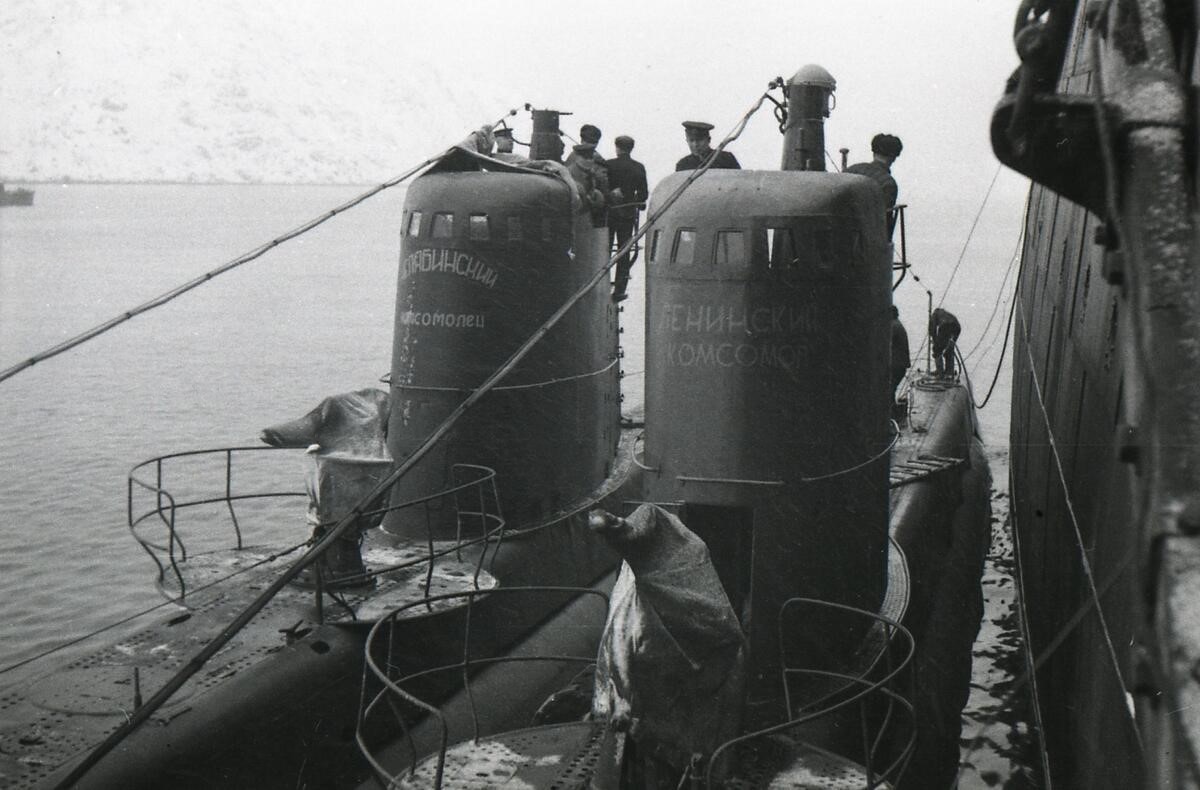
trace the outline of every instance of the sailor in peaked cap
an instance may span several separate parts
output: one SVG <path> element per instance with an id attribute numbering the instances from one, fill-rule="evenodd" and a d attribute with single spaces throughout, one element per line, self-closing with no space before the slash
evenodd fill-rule
<path id="1" fill-rule="evenodd" d="M 683 121 L 687 144 L 691 153 L 678 161 L 675 167 L 676 171 L 687 170 L 699 168 L 712 153 L 710 131 L 714 128 L 712 124 L 700 121 Z M 740 169 L 740 165 L 735 156 L 727 151 L 721 151 L 716 156 L 710 167 L 720 169 Z"/>
<path id="2" fill-rule="evenodd" d="M 513 153 L 514 141 L 512 129 L 505 127 L 493 130 L 495 140 L 497 153 Z"/>

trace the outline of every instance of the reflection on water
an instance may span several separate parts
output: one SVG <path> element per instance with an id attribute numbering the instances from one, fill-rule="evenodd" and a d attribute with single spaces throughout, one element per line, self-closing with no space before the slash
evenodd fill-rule
<path id="1" fill-rule="evenodd" d="M 992 537 L 983 575 L 984 615 L 975 645 L 970 697 L 964 712 L 958 790 L 978 790 L 982 788 L 1003 788 L 1007 790 L 1027 790 L 1041 787 L 1037 737 L 1032 722 L 1029 686 L 1024 682 L 1026 663 L 1019 619 L 1014 557 L 1007 492 L 992 489 Z M 1000 480 L 999 470 L 993 468 L 993 473 Z"/>

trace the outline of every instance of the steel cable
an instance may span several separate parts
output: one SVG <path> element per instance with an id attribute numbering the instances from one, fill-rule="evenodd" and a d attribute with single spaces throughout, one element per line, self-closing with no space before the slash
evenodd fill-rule
<path id="1" fill-rule="evenodd" d="M 943 304 L 946 296 L 964 259 L 971 240 L 1003 166 L 997 163 L 996 170 L 970 228 L 950 277 L 945 286 L 938 302 L 939 307 Z"/>
<path id="2" fill-rule="evenodd" d="M 452 149 L 448 149 L 417 165 L 404 173 L 376 186 L 352 199 L 260 246 L 110 319 L 5 369 L 0 372 L 0 383 L 36 364 L 68 351 L 100 335 L 133 318 L 161 306 L 225 273 L 257 259 L 276 247 L 310 231 L 336 216 L 358 205 L 377 194 L 399 184 L 440 159 Z"/>

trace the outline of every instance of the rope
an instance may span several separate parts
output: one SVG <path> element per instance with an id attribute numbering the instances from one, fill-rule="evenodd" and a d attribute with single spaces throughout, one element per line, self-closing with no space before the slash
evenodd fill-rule
<path id="1" fill-rule="evenodd" d="M 587 296 L 616 263 L 682 195 L 690 186 L 710 168 L 716 157 L 728 144 L 740 136 L 750 118 L 760 109 L 768 94 L 764 93 L 755 102 L 731 132 L 710 155 L 706 161 L 690 175 L 634 235 L 572 296 L 545 321 L 511 356 L 456 408 L 445 419 L 396 469 L 378 483 L 315 544 L 278 577 L 223 630 L 208 643 L 161 688 L 80 762 L 56 787 L 69 788 L 129 734 L 144 722 L 214 655 L 263 609 L 276 594 L 322 554 L 356 522 L 366 506 L 386 492 L 435 446 L 439 443 L 459 419 L 510 372 L 574 305 Z"/>
<path id="2" fill-rule="evenodd" d="M 1003 166 L 998 163 L 986 193 L 975 216 L 955 265 L 938 302 L 938 307 L 942 305 L 962 262 L 979 221 Z"/>
<path id="3" fill-rule="evenodd" d="M 1017 243 L 1006 269 L 1005 275 L 999 288 L 989 317 L 975 344 L 966 355 L 967 360 L 971 358 L 983 343 L 999 311 L 1001 303 L 1003 302 L 1009 280 L 1017 263 L 1021 258 L 1024 236 L 1025 223 L 1023 222 L 1022 229 L 1018 234 Z M 994 346 L 995 338 L 984 351 L 985 355 Z M 1028 200 L 1026 206 L 1026 218 L 1028 210 Z M 1010 321 L 1011 319 L 1011 300 L 1010 302 Z"/>
<path id="4" fill-rule="evenodd" d="M 615 357 L 610 363 L 602 368 L 592 371 L 533 383 L 494 387 L 493 391 L 509 391 L 538 388 L 600 375 L 609 371 L 619 362 Z M 389 375 L 380 380 L 398 388 L 418 391 L 439 392 L 472 392 L 474 389 L 466 388 L 392 384 Z"/>
<path id="5" fill-rule="evenodd" d="M 1002 348 L 1000 356 L 990 385 L 987 393 L 984 399 L 981 403 L 975 403 L 973 392 L 972 395 L 972 402 L 977 410 L 981 410 L 987 406 L 996 387 L 1006 354 L 1011 330 L 1013 323 L 1013 307 L 1015 304 L 1015 300 L 1011 305 Z M 959 356 L 960 364 L 965 374 L 966 370 L 966 364 L 960 354 Z"/>
<path id="6" fill-rule="evenodd" d="M 1029 333 L 1019 293 L 1014 300 L 1017 305 L 1024 339 L 1024 348 L 1030 364 L 1030 373 L 1039 409 L 1043 417 L 1050 447 L 1079 550 L 1081 563 L 1096 610 L 1110 661 L 1115 675 L 1123 692 L 1128 689 L 1123 676 L 1100 600 L 1090 562 L 1074 508 L 1058 448 L 1050 422 L 1050 418 L 1045 406 L 1043 394 L 1029 343 Z M 1139 754 L 1144 755 L 1144 746 L 1139 727 L 1130 711 L 1128 718 L 1137 742 Z"/>
<path id="7" fill-rule="evenodd" d="M 36 364 L 68 351 L 96 337 L 137 316 L 159 307 L 229 271 L 257 259 L 276 247 L 308 232 L 336 216 L 358 205 L 371 197 L 404 181 L 421 170 L 437 161 L 447 153 L 449 149 L 424 161 L 402 174 L 391 179 L 278 237 L 191 280 L 60 343 L 38 353 L 0 372 L 0 383 Z"/>

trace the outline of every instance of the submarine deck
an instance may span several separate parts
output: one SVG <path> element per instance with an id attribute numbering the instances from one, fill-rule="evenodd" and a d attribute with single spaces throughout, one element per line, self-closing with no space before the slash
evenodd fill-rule
<path id="1" fill-rule="evenodd" d="M 27 788 L 58 780 L 63 771 L 126 722 L 130 713 L 162 686 L 288 568 L 294 557 L 274 554 L 275 549 L 262 546 L 192 555 L 182 567 L 189 594 L 183 607 L 146 625 L 149 616 L 137 620 L 116 640 L 89 650 L 50 671 L 35 664 L 22 670 L 0 693 L 0 788 Z M 363 547 L 364 562 L 373 569 L 401 566 L 380 576 L 374 588 L 339 591 L 337 601 L 326 599 L 319 612 L 315 590 L 289 586 L 281 590 L 234 639 L 160 707 L 143 727 L 159 731 L 195 708 L 203 696 L 280 652 L 308 647 L 315 653 L 329 653 L 328 632 L 313 634 L 323 624 L 356 634 L 348 640 L 359 661 L 367 627 L 401 604 L 430 596 L 496 587 L 503 583 L 478 563 L 478 551 L 455 555 L 453 543 L 399 544 L 373 529 Z M 564 523 L 603 501 L 620 495 L 634 470 L 633 455 L 638 430 L 623 429 L 611 475 L 593 493 L 532 525 L 507 528 L 506 539 L 513 539 Z M 437 612 L 440 604 L 435 601 L 411 611 L 414 618 Z M 429 576 L 425 557 L 431 548 L 437 559 Z"/>

